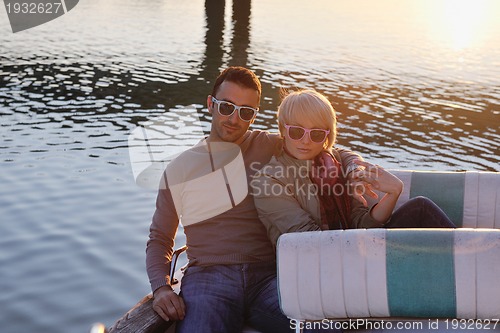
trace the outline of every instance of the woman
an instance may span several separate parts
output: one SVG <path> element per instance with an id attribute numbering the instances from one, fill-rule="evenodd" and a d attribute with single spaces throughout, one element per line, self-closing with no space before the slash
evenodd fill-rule
<path id="1" fill-rule="evenodd" d="M 356 162 L 365 169 L 357 172 L 356 179 L 386 194 L 370 209 L 354 198 L 341 165 L 341 158 L 333 146 L 336 139 L 336 121 L 335 110 L 325 96 L 313 90 L 294 91 L 285 97 L 278 111 L 279 130 L 283 138 L 283 149 L 280 155 L 273 158 L 256 176 L 251 184 L 256 206 L 261 220 L 267 228 L 270 239 L 274 245 L 281 234 L 289 232 L 335 229 L 384 227 L 389 228 L 418 227 L 426 228 L 431 227 L 454 228 L 455 226 L 441 209 L 430 200 L 423 197 L 417 197 L 410 200 L 393 213 L 394 208 L 403 188 L 403 182 L 382 167 L 361 161 Z"/>

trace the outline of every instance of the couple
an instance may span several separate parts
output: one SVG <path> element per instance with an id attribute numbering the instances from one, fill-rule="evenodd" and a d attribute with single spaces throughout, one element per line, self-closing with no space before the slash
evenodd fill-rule
<path id="1" fill-rule="evenodd" d="M 212 117 L 211 130 L 207 138 L 191 149 L 182 154 L 168 166 L 162 179 L 163 185 L 159 190 L 146 251 L 147 270 L 154 297 L 153 308 L 164 320 L 178 320 L 177 332 L 238 332 L 247 324 L 262 332 L 292 332 L 290 321 L 281 313 L 278 300 L 274 246 L 279 235 L 286 232 L 342 228 L 386 227 L 385 222 L 390 218 L 389 227 L 407 226 L 420 227 L 406 218 L 417 213 L 430 214 L 434 218 L 420 217 L 420 221 L 428 220 L 431 227 L 453 227 L 452 222 L 429 200 L 419 198 L 402 207 L 391 217 L 391 212 L 402 189 L 401 181 L 383 169 L 362 161 L 358 155 L 346 150 L 332 149 L 336 134 L 334 109 L 325 97 L 313 91 L 296 92 L 286 96 L 279 109 L 280 134 L 248 129 L 257 115 L 261 94 L 260 81 L 251 70 L 240 67 L 230 67 L 223 71 L 216 80 L 211 94 L 207 99 L 208 110 Z M 338 183 L 348 190 L 345 175 L 363 190 L 363 184 L 370 193 L 370 186 L 386 194 L 371 210 L 357 200 L 363 201 L 358 192 L 330 196 L 322 191 L 312 197 L 305 197 L 289 191 L 294 182 L 313 182 L 322 189 Z M 182 281 L 181 295 L 176 295 L 170 286 L 169 268 L 176 234 L 180 219 L 184 226 L 189 264 Z M 291 166 L 309 167 L 312 175 L 293 179 L 286 174 L 276 172 L 277 168 Z M 266 187 L 276 185 L 283 186 L 284 192 L 265 192 Z M 354 170 L 358 164 L 367 168 Z"/>

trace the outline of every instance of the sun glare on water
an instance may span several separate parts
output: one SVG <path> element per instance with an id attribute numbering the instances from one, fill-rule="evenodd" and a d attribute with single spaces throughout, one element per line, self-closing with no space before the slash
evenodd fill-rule
<path id="1" fill-rule="evenodd" d="M 428 29 L 428 33 L 441 44 L 457 51 L 479 46 L 486 41 L 488 35 L 492 32 L 490 29 L 498 29 L 498 23 L 495 23 L 498 18 L 498 12 L 500 7 L 497 1 L 487 0 L 433 0 L 420 3 L 423 6 L 421 11 L 424 28 Z"/>

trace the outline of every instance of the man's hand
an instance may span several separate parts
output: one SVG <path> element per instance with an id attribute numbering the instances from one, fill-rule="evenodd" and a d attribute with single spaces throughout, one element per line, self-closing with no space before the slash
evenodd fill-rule
<path id="1" fill-rule="evenodd" d="M 175 320 L 183 320 L 185 316 L 185 305 L 183 299 L 178 295 L 174 292 L 170 286 L 163 286 L 154 291 L 153 309 L 166 321 Z"/>

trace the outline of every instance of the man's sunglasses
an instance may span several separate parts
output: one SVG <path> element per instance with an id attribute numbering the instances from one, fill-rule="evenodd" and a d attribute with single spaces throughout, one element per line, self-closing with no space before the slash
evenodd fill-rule
<path id="1" fill-rule="evenodd" d="M 317 143 L 323 143 L 326 139 L 327 136 L 330 132 L 330 130 L 318 129 L 308 129 L 298 126 L 289 125 L 285 125 L 287 132 L 288 137 L 293 140 L 297 140 L 297 141 L 302 139 L 307 132 L 311 141 Z"/>
<path id="2" fill-rule="evenodd" d="M 218 100 L 213 96 L 211 101 L 217 105 L 217 109 L 220 115 L 225 116 L 231 116 L 237 109 L 238 115 L 240 119 L 246 122 L 250 122 L 258 111 L 258 107 L 257 109 L 245 106 L 238 106 L 230 102 Z"/>

